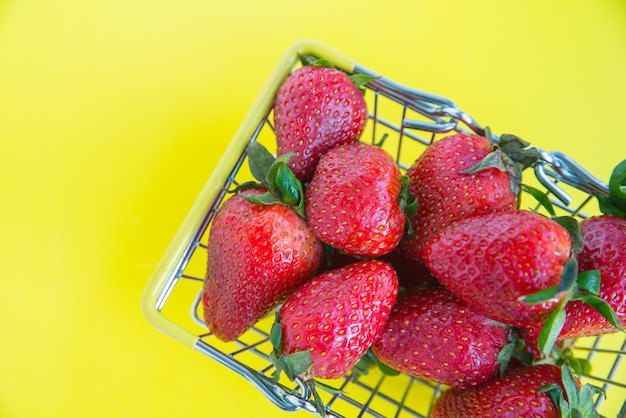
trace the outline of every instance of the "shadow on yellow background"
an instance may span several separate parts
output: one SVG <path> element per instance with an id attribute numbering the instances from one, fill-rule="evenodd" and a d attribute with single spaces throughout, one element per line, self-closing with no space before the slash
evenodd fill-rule
<path id="1" fill-rule="evenodd" d="M 619 0 L 600 2 L 537 1 L 519 2 L 352 1 L 288 2 L 228 2 L 183 0 L 178 2 L 59 0 L 55 2 L 5 0 L 0 3 L 0 179 L 3 278 L 0 282 L 0 417 L 168 417 L 172 416 L 249 417 L 309 416 L 282 413 L 236 375 L 155 330 L 141 314 L 141 295 L 150 275 L 227 144 L 286 49 L 301 38 L 314 38 L 351 56 L 360 63 L 399 82 L 446 96 L 496 132 L 513 132 L 543 148 L 563 150 L 604 180 L 614 165 L 626 157 L 622 127 L 626 93 L 626 3 Z"/>

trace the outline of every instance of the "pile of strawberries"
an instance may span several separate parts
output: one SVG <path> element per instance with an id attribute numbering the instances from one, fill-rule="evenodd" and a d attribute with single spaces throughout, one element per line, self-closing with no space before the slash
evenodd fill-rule
<path id="1" fill-rule="evenodd" d="M 545 195 L 521 182 L 521 172 L 529 163 L 509 157 L 504 140 L 497 147 L 484 136 L 458 133 L 433 142 L 404 174 L 390 155 L 379 146 L 359 142 L 369 115 L 361 89 L 367 78 L 352 77 L 320 60 L 298 68 L 285 80 L 275 96 L 273 113 L 277 150 L 275 157 L 258 143 L 250 144 L 248 158 L 255 181 L 241 184 L 223 204 L 212 221 L 208 244 L 208 263 L 202 298 L 206 325 L 218 339 L 231 342 L 268 314 L 277 312 L 271 336 L 276 373 L 301 378 L 314 389 L 317 379 L 335 379 L 361 370 L 364 359 L 374 358 L 382 367 L 437 382 L 449 387 L 435 403 L 430 416 L 560 416 L 564 407 L 588 417 L 594 414 L 592 399 L 599 389 L 581 384 L 570 370 L 580 371 L 581 361 L 558 357 L 570 338 L 618 332 L 626 322 L 626 161 L 616 168 L 610 182 L 611 195 L 598 197 L 604 214 L 577 222 L 574 218 L 556 215 Z M 522 189 L 536 197 L 550 216 L 518 208 Z M 314 401 L 322 417 L 325 413 L 324 404 L 313 389 Z M 520 139 L 503 135 L 519 145 Z"/>

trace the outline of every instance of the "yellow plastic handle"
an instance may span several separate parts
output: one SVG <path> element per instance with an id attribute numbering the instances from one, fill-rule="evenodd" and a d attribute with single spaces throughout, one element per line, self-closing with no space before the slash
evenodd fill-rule
<path id="1" fill-rule="evenodd" d="M 191 347 L 197 342 L 198 336 L 160 313 L 164 298 L 176 285 L 178 278 L 174 277 L 180 259 L 192 243 L 194 236 L 207 212 L 225 184 L 228 176 L 246 147 L 256 128 L 272 107 L 276 92 L 285 78 L 300 64 L 300 55 L 311 55 L 329 60 L 338 68 L 347 72 L 352 72 L 356 63 L 344 54 L 318 42 L 311 40 L 303 40 L 290 47 L 279 62 L 237 131 L 207 182 L 200 193 L 152 275 L 144 292 L 142 306 L 144 314 L 155 327 L 169 336 Z"/>
<path id="2" fill-rule="evenodd" d="M 256 128 L 269 111 L 273 103 L 276 92 L 285 78 L 299 65 L 301 55 L 311 55 L 329 60 L 338 68 L 347 72 L 352 72 L 355 65 L 354 61 L 345 55 L 316 41 L 304 40 L 292 45 L 283 56 L 243 121 L 179 229 L 152 275 L 143 295 L 142 306 L 144 314 L 156 328 L 186 345 L 193 346 L 199 337 L 160 313 L 163 301 L 176 285 L 178 278 L 174 277 L 179 261 L 192 243 L 195 235 L 204 217 L 219 194 L 230 173 L 248 144 Z"/>

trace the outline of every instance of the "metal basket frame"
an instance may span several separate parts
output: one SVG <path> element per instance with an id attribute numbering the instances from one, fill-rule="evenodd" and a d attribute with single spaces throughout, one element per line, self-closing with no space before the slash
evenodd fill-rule
<path id="1" fill-rule="evenodd" d="M 314 41 L 303 41 L 293 46 L 285 55 L 236 134 L 157 267 L 144 293 L 143 312 L 158 329 L 186 344 L 244 377 L 278 407 L 286 411 L 306 410 L 317 413 L 308 388 L 302 381 L 291 382 L 284 377 L 277 381 L 270 378 L 273 368 L 269 356 L 271 349 L 269 338 L 270 318 L 261 321 L 233 343 L 221 343 L 207 330 L 203 321 L 200 299 L 206 261 L 206 244 L 211 220 L 228 193 L 239 183 L 251 179 L 246 171 L 247 146 L 254 141 L 267 142 L 268 149 L 272 147 L 273 129 L 271 120 L 273 95 L 284 78 L 298 66 L 301 54 L 329 59 L 346 72 L 377 76 L 366 87 L 365 95 L 370 113 L 363 141 L 378 142 L 382 136 L 388 137 L 384 147 L 397 161 L 401 169 L 405 170 L 423 149 L 443 135 L 455 132 L 471 132 L 489 136 L 495 144 L 500 138 L 492 134 L 449 99 L 402 85 L 379 75 L 338 52 Z M 355 379 L 351 375 L 331 384 L 345 391 L 339 394 L 321 391 L 330 417 L 355 416 L 383 417 L 388 416 L 426 417 L 434 400 L 442 390 L 441 386 L 426 380 L 408 376 L 392 377 L 374 371 L 369 375 Z M 565 154 L 537 149 L 542 161 L 533 167 L 536 180 L 548 193 L 557 208 L 579 218 L 587 217 L 585 210 L 597 194 L 608 194 L 608 187 Z M 616 380 L 626 348 L 626 338 L 609 348 L 602 347 L 603 337 L 585 339 L 577 347 L 591 360 L 601 355 L 613 356 L 608 372 L 594 376 L 582 376 L 607 390 L 615 388 L 624 396 L 626 385 Z M 383 388 L 391 379 L 397 379 L 390 391 Z M 172 301 L 179 288 L 184 288 L 178 302 Z M 410 401 L 414 395 L 428 400 L 417 402 Z M 602 408 L 603 396 L 597 399 L 597 406 Z M 623 416 L 626 406 L 625 401 L 619 413 Z M 184 317 L 179 313 L 183 309 L 187 309 Z M 412 154 L 406 155 L 410 147 Z"/>

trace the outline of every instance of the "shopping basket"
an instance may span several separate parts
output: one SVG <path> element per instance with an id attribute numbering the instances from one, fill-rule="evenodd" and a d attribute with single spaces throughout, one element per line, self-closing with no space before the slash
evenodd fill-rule
<path id="1" fill-rule="evenodd" d="M 144 292 L 143 307 L 145 314 L 157 329 L 202 353 L 245 378 L 278 407 L 286 411 L 304 410 L 317 413 L 311 394 L 303 381 L 271 380 L 274 369 L 269 357 L 272 347 L 269 337 L 273 314 L 262 320 L 234 342 L 224 343 L 212 335 L 204 324 L 200 297 L 206 266 L 206 246 L 211 220 L 222 202 L 236 185 L 252 179 L 246 163 L 248 145 L 256 140 L 275 153 L 275 138 L 272 123 L 272 101 L 281 82 L 300 65 L 301 56 L 325 58 L 346 72 L 377 77 L 366 85 L 365 96 L 370 115 L 362 140 L 377 143 L 385 136 L 384 148 L 395 157 L 401 169 L 405 170 L 426 147 L 441 136 L 455 132 L 486 133 L 486 129 L 447 98 L 398 84 L 358 64 L 344 54 L 314 41 L 302 41 L 291 47 L 280 61 L 190 210 L 154 272 Z M 427 417 L 432 403 L 442 390 L 442 386 L 426 380 L 405 375 L 389 376 L 374 368 L 368 374 L 346 377 L 331 384 L 342 391 L 320 391 L 331 417 Z M 524 183 L 536 184 L 547 192 L 558 211 L 581 218 L 592 215 L 596 209 L 595 194 L 608 194 L 608 187 L 565 154 L 538 150 L 541 162 L 534 165 L 534 175 L 530 181 L 525 176 Z M 592 374 L 581 376 L 582 380 L 604 388 L 607 393 L 596 398 L 600 413 L 606 416 L 624 416 L 626 409 L 626 367 L 622 363 L 626 345 L 624 334 L 619 333 L 601 337 L 580 339 L 575 342 L 575 355 L 589 359 L 593 367 Z M 495 143 L 500 138 L 490 134 Z"/>

